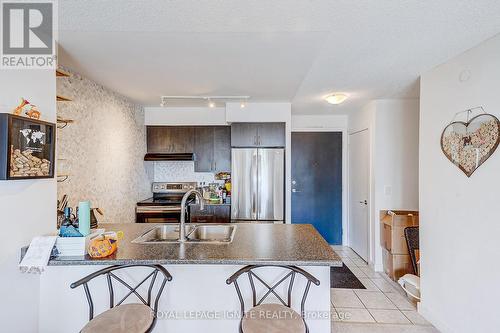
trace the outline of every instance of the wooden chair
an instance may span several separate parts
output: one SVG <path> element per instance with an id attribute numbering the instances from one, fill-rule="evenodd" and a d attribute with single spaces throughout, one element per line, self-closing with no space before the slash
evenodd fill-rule
<path id="1" fill-rule="evenodd" d="M 225 281 L 228 284 L 234 284 L 240 302 L 242 318 L 240 322 L 239 329 L 239 333 L 300 333 L 309 332 L 307 325 L 304 319 L 304 309 L 306 300 L 311 284 L 320 285 L 320 281 L 307 272 L 297 267 L 293 266 L 261 265 L 250 265 L 240 269 Z M 292 292 L 296 275 L 303 276 L 307 281 L 301 300 L 301 313 L 299 314 L 291 308 L 292 300 Z M 286 274 L 277 282 L 272 285 L 255 273 L 259 270 L 268 267 L 281 267 Z M 239 277 L 245 273 L 248 277 L 252 293 L 252 307 L 246 311 L 244 299 L 238 281 Z M 261 298 L 257 300 L 256 282 L 259 282 L 267 290 Z M 279 300 L 280 304 L 272 303 L 263 304 L 263 301 L 272 294 Z M 279 286 L 284 284 L 288 293 L 283 297 L 275 290 Z M 270 317 L 266 317 L 262 314 L 274 314 Z"/>
<path id="2" fill-rule="evenodd" d="M 161 265 L 142 265 L 130 264 L 128 265 L 118 265 L 107 267 L 91 274 L 71 284 L 70 287 L 73 289 L 81 285 L 83 285 L 89 306 L 89 321 L 80 332 L 85 333 L 99 333 L 103 332 L 112 333 L 140 333 L 151 332 L 156 323 L 158 308 L 158 303 L 167 281 L 171 281 L 172 277 L 168 271 Z M 109 310 L 105 311 L 94 318 L 94 303 L 90 292 L 88 283 L 95 278 L 106 275 L 109 294 Z M 151 269 L 150 273 L 134 287 L 115 274 L 116 271 L 126 269 L 132 267 L 146 267 Z M 113 284 L 113 280 L 126 287 L 130 291 L 120 300 L 115 303 L 115 292 Z M 142 303 L 133 303 L 121 304 L 133 293 Z M 138 288 L 148 280 L 150 280 L 146 295 L 142 295 L 138 292 Z M 159 288 L 154 297 L 153 290 L 155 286 L 155 282 L 158 282 Z"/>

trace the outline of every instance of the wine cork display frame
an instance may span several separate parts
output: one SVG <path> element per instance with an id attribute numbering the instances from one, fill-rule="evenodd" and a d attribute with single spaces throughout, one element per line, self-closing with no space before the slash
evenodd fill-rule
<path id="1" fill-rule="evenodd" d="M 0 180 L 14 180 L 29 179 L 50 178 L 54 177 L 55 135 L 55 124 L 10 114 L 0 114 Z"/>
<path id="2" fill-rule="evenodd" d="M 445 156 L 462 171 L 469 177 L 495 152 L 500 142 L 500 122 L 498 118 L 491 114 L 487 114 L 481 106 L 476 108 L 470 109 L 455 114 L 455 118 L 447 125 L 443 131 L 441 137 L 441 148 Z M 466 121 L 455 121 L 455 119 L 461 113 L 466 113 L 467 117 Z M 481 113 L 471 118 L 470 115 L 475 110 L 480 110 Z"/>

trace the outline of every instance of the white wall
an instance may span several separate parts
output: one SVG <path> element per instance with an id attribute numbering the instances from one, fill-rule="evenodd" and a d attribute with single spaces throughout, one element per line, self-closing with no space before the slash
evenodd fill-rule
<path id="1" fill-rule="evenodd" d="M 39 276 L 19 273 L 17 266 L 19 260 L 20 248 L 28 244 L 34 236 L 43 234 L 53 231 L 56 226 L 56 179 L 46 179 L 44 180 L 30 180 L 0 181 L 0 208 L 1 216 L 0 221 L 3 232 L 3 236 L 0 245 L 0 315 L 1 331 L 8 332 L 32 333 L 37 331 L 38 323 L 39 291 Z M 22 96 L 37 105 L 42 113 L 42 119 L 54 123 L 56 119 L 56 96 L 55 73 L 49 70 L 0 70 L 0 92 L 2 108 L 1 112 L 10 112 L 18 103 Z"/>
<path id="2" fill-rule="evenodd" d="M 420 140 L 420 228 L 422 301 L 419 309 L 433 324 L 443 332 L 497 332 L 500 326 L 498 310 L 500 271 L 498 264 L 500 256 L 500 210 L 498 190 L 500 183 L 500 151 L 495 152 L 469 179 L 442 154 L 440 146 L 440 137 L 443 129 L 451 120 L 456 112 L 477 106 L 483 106 L 485 111 L 500 117 L 500 36 L 497 36 L 423 75 L 421 79 Z"/>
<path id="3" fill-rule="evenodd" d="M 227 125 L 226 118 L 226 112 L 225 108 L 217 107 L 218 108 L 198 107 L 145 107 L 145 125 L 188 125 L 192 126 L 199 125 Z"/>
<path id="4" fill-rule="evenodd" d="M 349 121 L 350 133 L 364 129 L 368 129 L 370 134 L 370 152 L 369 161 L 370 165 L 369 204 L 370 234 L 370 263 L 378 271 L 382 271 L 382 249 L 379 243 L 380 236 L 379 211 L 387 209 L 402 210 L 418 210 L 418 151 L 419 105 L 418 100 L 377 100 L 370 103 L 357 113 L 353 114 Z"/>
<path id="5" fill-rule="evenodd" d="M 293 115 L 291 120 L 292 126 L 292 130 L 307 129 L 347 129 L 348 121 L 348 115 Z"/>

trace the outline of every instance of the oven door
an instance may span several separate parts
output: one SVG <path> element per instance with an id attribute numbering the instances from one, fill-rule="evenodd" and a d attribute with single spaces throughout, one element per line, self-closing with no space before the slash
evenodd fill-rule
<path id="1" fill-rule="evenodd" d="M 180 207 L 161 207 L 147 206 L 136 206 L 136 223 L 180 223 L 181 212 Z"/>

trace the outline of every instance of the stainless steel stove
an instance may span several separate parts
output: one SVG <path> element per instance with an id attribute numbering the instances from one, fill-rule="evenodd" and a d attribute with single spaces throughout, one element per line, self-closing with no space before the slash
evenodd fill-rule
<path id="1" fill-rule="evenodd" d="M 152 190 L 154 197 L 138 202 L 136 208 L 136 223 L 179 223 L 181 214 L 181 200 L 185 193 L 192 189 L 196 188 L 196 182 L 182 182 L 172 183 L 153 183 Z"/>

